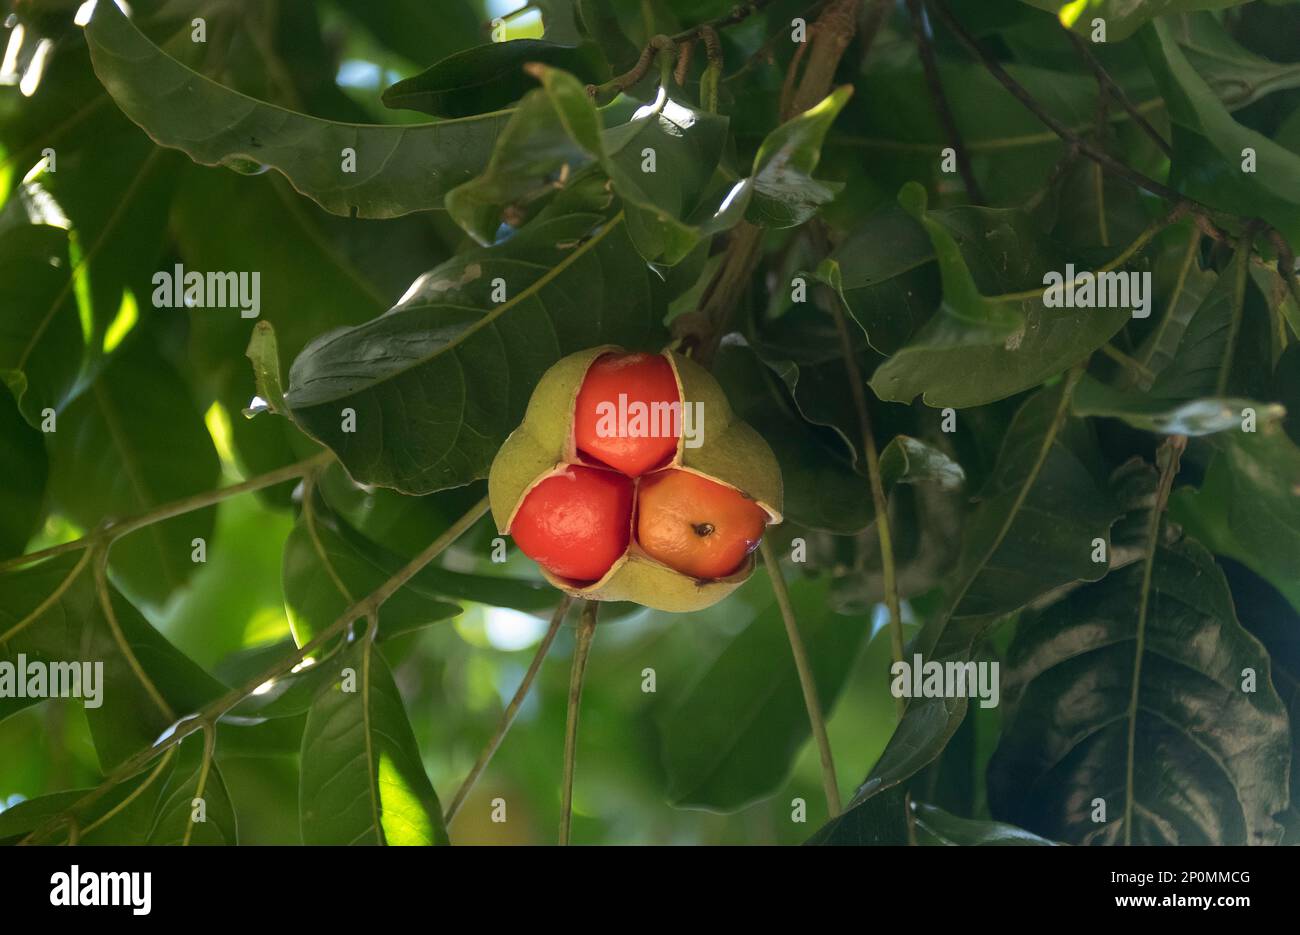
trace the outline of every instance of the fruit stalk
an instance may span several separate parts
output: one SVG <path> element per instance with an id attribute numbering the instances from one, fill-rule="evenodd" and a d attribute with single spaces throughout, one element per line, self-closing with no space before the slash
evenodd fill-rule
<path id="1" fill-rule="evenodd" d="M 760 543 L 760 549 L 782 617 L 791 647 L 812 731 L 819 753 L 824 788 L 830 817 L 837 817 L 842 809 L 830 744 L 810 662 L 798 628 L 789 594 L 776 555 L 766 536 Z"/>
<path id="2" fill-rule="evenodd" d="M 580 704 L 586 667 L 597 620 L 599 603 L 595 601 L 585 601 L 581 615 L 572 665 L 569 689 L 565 737 L 562 789 L 561 819 L 559 833 L 559 845 L 566 845 L 570 843 L 572 817 L 572 798 Z"/>

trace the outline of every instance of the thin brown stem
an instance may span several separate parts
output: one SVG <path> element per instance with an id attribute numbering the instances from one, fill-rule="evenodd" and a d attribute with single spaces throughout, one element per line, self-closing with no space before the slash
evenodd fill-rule
<path id="1" fill-rule="evenodd" d="M 874 524 L 880 549 L 884 600 L 888 612 L 892 662 L 902 662 L 904 649 L 900 602 L 888 512 L 888 502 L 884 489 L 865 388 L 866 384 L 858 364 L 845 315 L 838 301 L 831 301 L 830 306 L 840 340 L 842 355 L 847 369 L 851 396 L 857 416 L 875 515 Z M 906 702 L 900 697 L 895 697 L 897 718 L 903 718 Z"/>
<path id="2" fill-rule="evenodd" d="M 766 536 L 761 542 L 760 549 L 786 630 L 812 732 L 819 754 L 823 784 L 829 815 L 832 819 L 840 814 L 842 807 L 830 743 L 810 661 L 798 628 L 791 600 L 775 553 Z"/>
<path id="3" fill-rule="evenodd" d="M 942 83 L 932 43 L 928 32 L 921 0 L 906 0 L 916 45 L 933 107 L 943 129 L 945 137 L 954 151 L 958 169 L 970 201 L 976 204 L 984 204 L 984 199 L 971 165 L 969 155 L 957 125 Z"/>
<path id="4" fill-rule="evenodd" d="M 568 696 L 563 765 L 561 815 L 559 834 L 559 845 L 569 845 L 571 838 L 573 788 L 580 706 L 586 668 L 597 621 L 599 605 L 597 601 L 587 601 L 583 606 L 572 664 Z"/>
<path id="5" fill-rule="evenodd" d="M 1173 151 L 1170 145 L 1133 103 L 1121 86 L 1113 79 L 1079 36 L 1071 30 L 1067 29 L 1066 34 L 1076 51 L 1093 72 L 1102 95 L 1109 93 L 1142 130 L 1151 138 L 1166 156 L 1172 157 Z"/>
<path id="6" fill-rule="evenodd" d="M 0 562 L 0 572 L 93 545 L 98 541 L 108 544 L 134 531 L 171 518 L 211 506 L 237 495 L 258 490 L 301 477 L 333 459 L 333 453 L 323 451 L 307 459 L 254 477 L 240 483 L 201 493 L 165 504 L 143 513 L 114 522 L 107 522 L 98 531 L 69 542 Z"/>
<path id="7" fill-rule="evenodd" d="M 559 631 L 572 600 L 567 594 L 561 600 L 553 614 L 547 631 L 538 647 L 531 663 L 514 695 L 502 714 L 495 732 L 486 745 L 445 811 L 444 823 L 450 825 L 479 778 L 489 764 L 511 727 Z"/>

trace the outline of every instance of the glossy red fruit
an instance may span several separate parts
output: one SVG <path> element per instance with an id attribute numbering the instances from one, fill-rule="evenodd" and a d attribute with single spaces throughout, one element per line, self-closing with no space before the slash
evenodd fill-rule
<path id="1" fill-rule="evenodd" d="M 675 455 L 680 431 L 680 394 L 672 367 L 662 355 L 639 353 L 610 353 L 597 358 L 588 370 L 576 398 L 574 430 L 578 451 L 587 458 L 598 461 L 633 478 L 665 464 Z M 666 406 L 677 403 L 675 414 Z M 645 414 L 638 422 L 638 413 Z"/>
<path id="2" fill-rule="evenodd" d="M 531 489 L 519 507 L 511 524 L 510 534 L 524 553 L 555 575 L 577 581 L 594 581 L 600 579 L 626 550 L 629 542 L 633 499 L 633 483 L 629 478 L 608 470 L 568 464 L 562 472 L 549 476 Z"/>
<path id="3" fill-rule="evenodd" d="M 647 554 L 669 567 L 698 579 L 722 578 L 736 572 L 747 555 L 758 547 L 769 516 L 755 501 L 746 498 L 733 488 L 684 470 L 665 470 L 646 476 L 640 481 L 637 502 L 637 540 Z"/>

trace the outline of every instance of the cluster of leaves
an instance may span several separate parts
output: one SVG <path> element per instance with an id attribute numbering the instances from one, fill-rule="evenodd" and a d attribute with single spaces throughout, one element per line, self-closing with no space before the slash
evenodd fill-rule
<path id="1" fill-rule="evenodd" d="M 801 799 L 821 843 L 1272 843 L 1300 836 L 1292 765 L 1300 707 L 1300 303 L 1288 265 L 1300 239 L 1300 63 L 1282 39 L 1300 17 L 1295 5 L 1197 0 L 1079 3 L 949 0 L 916 36 L 906 3 L 549 0 L 501 25 L 476 3 L 136 0 L 130 17 L 101 0 L 83 29 L 59 0 L 33 0 L 10 18 L 12 88 L 0 90 L 0 375 L 0 660 L 104 660 L 104 706 L 0 697 L 1 783 L 0 841 L 434 843 L 449 839 L 440 800 L 463 776 L 521 673 L 515 652 L 489 650 L 495 625 L 551 611 L 559 599 L 518 556 L 497 565 L 481 506 L 487 468 L 547 366 L 597 343 L 656 350 L 692 332 L 722 283 L 730 313 L 711 365 L 738 413 L 768 439 L 785 475 L 787 523 L 775 530 L 793 605 L 842 775 L 866 776 L 843 815 L 820 811 L 808 719 L 777 603 L 763 574 L 713 610 L 678 618 L 628 607 L 605 608 L 584 704 L 579 839 L 804 841 Z M 523 717 L 449 834 L 452 840 L 530 840 L 556 811 L 565 673 L 545 669 L 537 709 Z M 987 710 L 962 698 L 915 698 L 895 717 L 886 608 L 901 601 L 908 659 L 1000 662 L 1004 704 Z M 174 268 L 260 272 L 261 322 L 228 309 L 152 307 L 153 273 Z M 1151 273 L 1151 310 L 1045 307 L 1042 277 L 1067 267 Z M 789 113 L 791 80 L 827 64 L 792 36 L 796 22 L 863 26 L 831 62 L 839 85 L 803 113 Z M 1110 29 L 1081 56 L 1068 27 L 1087 38 L 1096 17 Z M 382 604 L 356 606 L 392 581 L 402 585 Z M 512 817 L 490 823 L 499 797 Z"/>

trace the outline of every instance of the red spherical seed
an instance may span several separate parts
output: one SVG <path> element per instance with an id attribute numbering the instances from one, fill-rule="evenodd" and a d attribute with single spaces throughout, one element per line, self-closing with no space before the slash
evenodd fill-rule
<path id="1" fill-rule="evenodd" d="M 562 472 L 547 477 L 526 495 L 511 524 L 511 536 L 524 553 L 553 574 L 573 581 L 593 581 L 601 578 L 628 547 L 633 503 L 633 481 L 613 471 L 569 464 Z"/>
<path id="2" fill-rule="evenodd" d="M 574 426 L 576 445 L 582 455 L 634 477 L 667 463 L 676 453 L 681 427 L 681 398 L 672 367 L 663 355 L 639 353 L 610 353 L 597 358 L 588 370 L 576 399 Z M 642 406 L 646 415 L 643 424 L 638 425 L 634 416 Z M 619 425 L 621 412 L 628 416 L 625 425 Z"/>

